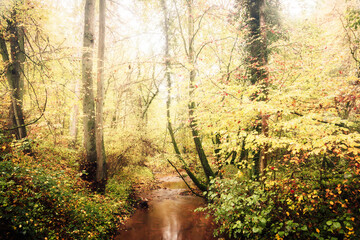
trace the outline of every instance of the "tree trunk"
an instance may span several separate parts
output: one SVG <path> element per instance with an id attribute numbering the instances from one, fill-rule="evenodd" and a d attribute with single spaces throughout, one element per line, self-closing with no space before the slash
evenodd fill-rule
<path id="1" fill-rule="evenodd" d="M 265 67 L 267 65 L 268 59 L 266 39 L 266 35 L 265 8 L 266 0 L 248 0 L 248 12 L 249 16 L 248 23 L 249 27 L 248 44 L 248 50 L 249 54 L 248 59 L 248 67 L 250 71 L 250 79 L 252 84 L 261 83 L 266 79 L 267 81 L 268 73 Z"/>
<path id="2" fill-rule="evenodd" d="M 77 142 L 78 134 L 78 120 L 79 110 L 79 106 L 78 102 L 81 96 L 80 95 L 80 81 L 77 77 L 75 84 L 74 92 L 75 96 L 75 103 L 74 103 L 70 119 L 70 129 L 71 143 L 72 147 L 75 147 Z"/>
<path id="3" fill-rule="evenodd" d="M 92 75 L 93 71 L 93 62 L 94 40 L 94 29 L 95 21 L 94 23 L 95 9 L 95 0 L 86 0 L 85 7 L 84 32 L 83 43 L 82 66 L 82 79 L 83 85 L 82 89 L 83 93 L 83 110 L 84 138 L 85 158 L 85 162 L 83 168 L 88 174 L 83 177 L 89 181 L 93 184 L 96 183 L 97 157 L 96 146 L 96 136 L 95 132 L 96 128 L 95 121 L 95 108 L 93 88 L 93 79 Z"/>
<path id="4" fill-rule="evenodd" d="M 106 172 L 106 159 L 104 142 L 103 131 L 103 116 L 104 94 L 104 72 L 105 50 L 105 32 L 106 4 L 106 0 L 99 0 L 99 35 L 98 58 L 98 66 L 97 73 L 98 71 L 97 80 L 97 94 L 96 117 L 96 140 L 97 162 L 97 172 L 96 177 L 101 191 L 105 190 Z"/>
<path id="5" fill-rule="evenodd" d="M 165 0 L 161 0 L 163 10 L 164 18 L 164 24 L 165 46 L 165 77 L 167 81 L 167 99 L 166 103 L 167 113 L 167 126 L 171 139 L 175 153 L 178 159 L 183 163 L 183 167 L 185 171 L 186 171 L 190 178 L 198 189 L 202 191 L 206 191 L 208 187 L 201 183 L 188 167 L 182 156 L 176 141 L 172 125 L 170 107 L 171 109 L 171 94 L 172 86 L 170 70 L 171 70 L 171 65 L 169 49 L 169 24 L 168 13 L 166 4 Z"/>
<path id="6" fill-rule="evenodd" d="M 249 33 L 248 38 L 248 66 L 250 74 L 250 80 L 252 85 L 258 84 L 260 88 L 253 98 L 259 101 L 263 101 L 267 99 L 268 73 L 266 66 L 268 62 L 266 31 L 265 10 L 266 0 L 247 0 Z M 254 174 L 256 178 L 263 174 L 267 164 L 267 146 L 265 146 L 261 149 L 257 149 L 254 154 Z M 267 116 L 262 113 L 259 117 L 262 120 L 258 127 L 257 126 L 259 132 L 261 128 L 261 133 L 267 136 L 268 130 Z"/>
<path id="7" fill-rule="evenodd" d="M 265 169 L 266 169 L 269 156 L 268 151 L 269 147 L 270 146 L 266 145 L 262 148 L 261 153 L 260 165 L 259 169 L 260 173 L 264 173 Z M 269 115 L 263 114 L 261 114 L 262 122 L 262 133 L 265 137 L 269 137 L 269 130 L 268 123 Z"/>
<path id="8" fill-rule="evenodd" d="M 26 137 L 27 133 L 25 125 L 23 109 L 23 103 L 24 81 L 23 73 L 24 73 L 25 52 L 24 43 L 24 31 L 17 21 L 17 5 L 22 4 L 22 1 L 18 1 L 15 5 L 11 13 L 11 18 L 8 22 L 9 24 L 8 28 L 10 37 L 9 39 L 10 47 L 10 53 L 9 53 L 4 36 L 5 35 L 0 35 L 0 50 L 3 60 L 3 61 L 7 63 L 6 73 L 6 77 L 11 91 L 11 100 L 9 122 L 9 128 L 14 130 L 17 139 L 21 139 Z"/>
<path id="9" fill-rule="evenodd" d="M 196 75 L 195 68 L 195 62 L 194 55 L 195 57 L 194 45 L 194 41 L 195 37 L 194 28 L 193 5 L 193 0 L 187 0 L 188 18 L 188 60 L 190 68 L 189 75 L 189 103 L 188 107 L 189 111 L 189 118 L 190 126 L 194 142 L 201 164 L 206 176 L 208 183 L 210 178 L 215 176 L 209 164 L 205 153 L 202 144 L 201 140 L 199 135 L 197 122 L 194 116 L 194 112 L 196 105 L 193 99 L 193 93 L 195 89 L 195 79 Z"/>

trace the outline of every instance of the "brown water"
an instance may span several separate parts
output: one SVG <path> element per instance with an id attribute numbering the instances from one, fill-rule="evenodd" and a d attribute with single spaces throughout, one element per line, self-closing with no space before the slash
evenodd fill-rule
<path id="1" fill-rule="evenodd" d="M 183 194 L 186 189 L 186 186 L 179 177 L 164 177 L 159 179 L 161 182 L 160 189 L 152 190 L 149 195 L 149 209 L 138 209 L 125 226 L 125 229 L 121 231 L 115 239 L 118 240 L 216 240 L 212 235 L 214 228 L 210 219 L 205 217 L 205 214 L 201 212 L 194 212 L 195 209 L 204 205 L 204 200 L 198 197 Z"/>

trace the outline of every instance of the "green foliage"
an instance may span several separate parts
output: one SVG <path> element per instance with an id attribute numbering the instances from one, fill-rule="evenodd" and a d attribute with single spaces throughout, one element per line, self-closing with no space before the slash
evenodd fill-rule
<path id="1" fill-rule="evenodd" d="M 354 30 L 358 30 L 358 29 L 360 25 L 360 14 L 359 10 L 355 9 L 349 9 L 347 12 L 346 16 L 347 24 L 349 28 Z"/>
<path id="2" fill-rule="evenodd" d="M 122 181 L 120 182 L 114 178 L 111 178 L 108 182 L 106 186 L 106 195 L 114 199 L 120 199 L 123 201 L 129 200 L 128 199 L 128 198 L 131 192 L 131 182 L 127 181 Z M 130 208 L 130 204 L 129 206 L 125 205 Z"/>
<path id="3" fill-rule="evenodd" d="M 358 216 L 360 207 L 359 202 L 360 185 L 359 176 L 348 179 L 343 178 L 333 179 L 324 186 L 320 186 L 313 182 L 307 182 L 295 180 L 273 181 L 266 181 L 264 186 L 260 182 L 248 181 L 241 179 L 215 179 L 208 193 L 211 202 L 207 208 L 215 217 L 220 226 L 219 233 L 228 232 L 230 236 L 237 238 L 256 239 L 358 239 L 360 235 L 359 227 L 360 223 Z"/>
<path id="4" fill-rule="evenodd" d="M 273 207 L 272 205 L 265 205 L 267 198 L 267 194 L 260 187 L 259 182 L 245 181 L 240 182 L 234 179 L 228 179 L 224 180 L 213 180 L 207 196 L 211 202 L 207 209 L 213 212 L 215 216 L 215 220 L 220 223 L 219 233 L 228 232 L 230 236 L 237 238 L 243 236 L 250 238 L 259 234 L 265 230 L 267 222 L 271 220 L 268 215 Z"/>
<path id="5" fill-rule="evenodd" d="M 0 147 L 1 145 L 0 153 L 0 160 L 5 159 L 9 156 L 11 150 L 10 145 L 12 141 L 12 138 L 8 136 L 1 132 L 0 133 Z"/>
<path id="6" fill-rule="evenodd" d="M 111 181 L 109 193 L 104 196 L 91 193 L 86 190 L 86 183 L 81 180 L 80 175 L 71 165 L 75 163 L 76 155 L 70 150 L 63 148 L 49 148 L 45 146 L 37 147 L 33 145 L 34 157 L 15 152 L 5 160 L 0 162 L 0 224 L 6 237 L 17 236 L 29 239 L 57 239 L 61 238 L 70 239 L 110 239 L 128 213 L 126 205 L 126 191 L 122 188 L 115 188 L 116 183 Z"/>

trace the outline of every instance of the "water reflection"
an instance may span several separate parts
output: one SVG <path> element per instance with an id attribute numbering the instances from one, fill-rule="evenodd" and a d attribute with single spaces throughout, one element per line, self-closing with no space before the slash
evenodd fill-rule
<path id="1" fill-rule="evenodd" d="M 164 224 L 163 235 L 163 239 L 176 240 L 178 239 L 178 235 L 180 228 L 179 230 L 179 225 L 177 220 L 177 216 L 175 214 L 171 213 L 170 214 L 165 216 L 163 224 Z"/>
<path id="2" fill-rule="evenodd" d="M 115 239 L 120 240 L 212 240 L 217 239 L 212 236 L 213 228 L 211 220 L 206 218 L 204 213 L 194 212 L 195 209 L 204 204 L 203 199 L 197 197 L 180 195 L 184 190 L 182 184 L 180 190 L 172 186 L 170 180 L 165 183 L 167 188 L 158 189 L 152 191 L 152 196 L 149 202 L 149 209 L 144 209 L 138 210 L 126 225 L 126 229 L 120 232 L 120 233 Z M 179 186 L 180 180 L 176 178 L 175 185 Z"/>

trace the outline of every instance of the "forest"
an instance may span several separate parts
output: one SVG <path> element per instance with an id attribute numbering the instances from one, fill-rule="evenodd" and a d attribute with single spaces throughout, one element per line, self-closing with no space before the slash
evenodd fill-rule
<path id="1" fill-rule="evenodd" d="M 158 174 L 178 176 L 186 182 L 190 194 L 204 199 L 205 204 L 196 210 L 209 216 L 215 227 L 213 239 L 360 239 L 360 0 L 50 0 L 0 0 L 0 239 L 114 239 L 120 230 L 144 200 L 136 195 L 138 190 L 154 190 Z"/>

